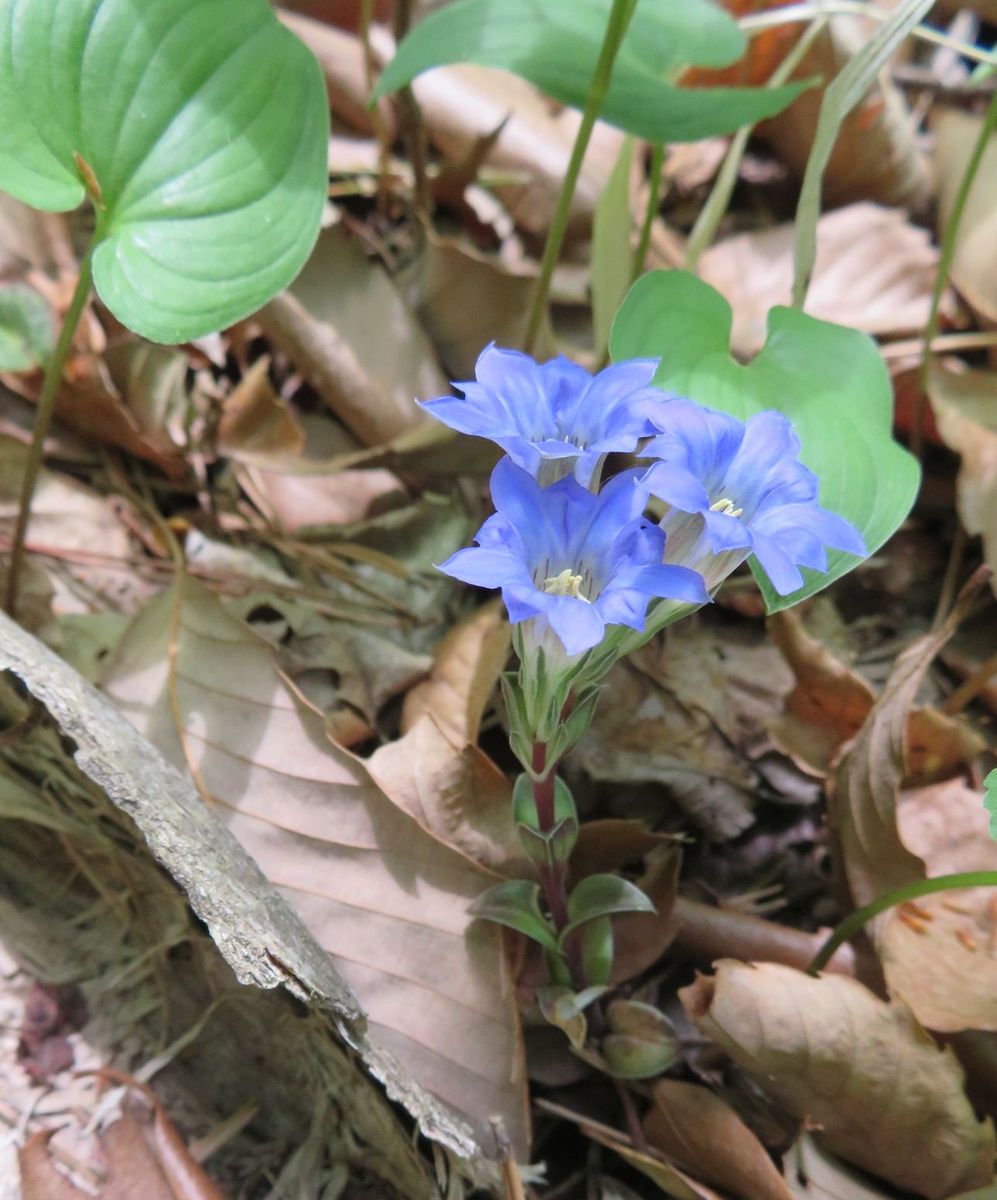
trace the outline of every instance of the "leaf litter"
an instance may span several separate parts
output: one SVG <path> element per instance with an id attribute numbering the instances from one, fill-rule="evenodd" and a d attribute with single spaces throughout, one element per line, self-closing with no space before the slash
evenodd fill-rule
<path id="1" fill-rule="evenodd" d="M 32 524 L 23 622 L 94 681 L 165 756 L 196 781 L 208 823 L 225 825 L 260 868 L 256 899 L 286 902 L 337 967 L 367 1018 L 371 1070 L 436 1139 L 438 1179 L 463 1156 L 483 1163 L 509 1142 L 521 1164 L 544 1162 L 546 1177 L 505 1164 L 508 1195 L 699 1198 L 954 1196 L 993 1185 L 993 1072 L 984 1066 L 997 1025 L 997 916 L 992 888 L 940 893 L 889 910 L 817 980 L 803 973 L 831 924 L 892 886 L 957 871 L 997 869 L 981 789 L 994 744 L 985 670 L 994 653 L 992 596 L 980 591 L 964 624 L 984 629 L 967 660 L 943 620 L 958 582 L 994 554 L 992 285 L 987 237 L 993 210 L 992 147 L 966 209 L 941 310 L 941 356 L 924 375 L 937 434 L 924 457 L 925 488 L 908 528 L 833 592 L 768 622 L 748 577 L 733 578 L 712 611 L 644 647 L 608 679 L 597 721 L 566 767 L 583 815 L 578 876 L 620 870 L 654 896 L 658 914 L 615 917 L 618 997 L 661 1007 L 676 1029 L 676 1060 L 649 1082 L 616 1087 L 578 1055 L 537 1004 L 541 960 L 466 914 L 471 900 L 495 878 L 528 875 L 508 810 L 512 772 L 497 681 L 509 655 L 503 614 L 432 572 L 482 515 L 488 448 L 427 426 L 413 399 L 443 394 L 489 340 L 517 345 L 578 119 L 522 80 L 479 66 L 448 66 L 415 81 L 430 146 L 435 221 L 406 211 L 414 168 L 393 146 L 388 180 L 380 180 L 378 134 L 400 128 L 390 100 L 369 111 L 363 39 L 320 6 L 288 21 L 320 58 L 339 129 L 330 149 L 335 195 L 318 248 L 292 290 L 217 339 L 168 350 L 125 334 L 104 311 L 89 319 L 71 362 Z M 931 83 L 912 89 L 899 63 L 890 64 L 845 122 L 827 170 L 808 313 L 869 331 L 910 376 L 930 310 L 942 236 L 980 118 L 933 50 L 920 56 Z M 759 129 L 738 169 L 733 200 L 698 270 L 734 304 L 733 351 L 744 359 L 763 347 L 767 310 L 791 295 L 794 191 L 810 150 L 821 93 L 817 88 Z M 2 200 L 0 258 L 4 288 L 27 289 L 38 320 L 0 310 L 3 381 L 3 520 L 14 517 L 28 407 L 38 396 L 41 313 L 65 308 L 76 227 Z M 561 349 L 592 366 L 590 239 L 620 151 L 621 133 L 599 122 L 574 200 L 544 353 Z M 50 1079 L 44 1103 L 20 1111 L 25 1199 L 80 1194 L 50 1163 L 44 1142 L 69 1088 L 63 1043 L 80 1035 L 56 1024 L 28 1025 L 24 1064 Z M 678 266 L 726 143 L 669 148 L 647 262 Z M 289 1194 L 338 1194 L 356 1165 L 330 1167 L 327 1118 L 317 1106 L 268 1178 Z M 109 1197 L 133 1169 L 148 1196 L 178 1197 L 135 1115 L 100 1125 Z M 796 74 L 832 73 L 861 45 L 849 20 L 834 17 Z M 794 38 L 756 36 L 733 84 L 765 84 Z M 428 1153 L 407 1151 L 375 1186 L 428 1197 Z M 626 239 L 639 231 L 651 154 L 635 143 Z M 412 1080 L 444 1107 L 434 1115 L 397 1080 Z M 4 824 L 25 818 L 7 778 Z M 220 1120 L 182 1109 L 184 1134 Z M 936 181 L 929 176 L 923 120 L 929 108 Z M 374 28 L 374 57 L 390 58 L 388 30 Z M 188 572 L 177 573 L 169 535 L 182 538 Z M 929 197 L 939 198 L 938 228 L 924 224 Z M 139 1004 L 122 1010 L 122 1026 L 141 1024 Z M 15 871 L 0 854 L 0 882 Z"/>

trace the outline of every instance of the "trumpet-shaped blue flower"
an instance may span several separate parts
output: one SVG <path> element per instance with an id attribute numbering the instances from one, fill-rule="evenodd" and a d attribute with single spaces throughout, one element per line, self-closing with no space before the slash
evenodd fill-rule
<path id="1" fill-rule="evenodd" d="M 553 631 L 567 655 L 578 655 L 600 644 L 608 626 L 621 625 L 642 630 L 649 602 L 662 597 L 698 605 L 709 601 L 702 577 L 689 568 L 663 564 L 666 536 L 657 526 L 641 517 L 647 495 L 636 486 L 635 471 L 615 476 L 597 496 L 568 476 L 546 489 L 509 458 L 503 458 L 493 471 L 490 488 L 497 513 L 487 519 L 476 536 L 477 546 L 459 551 L 439 567 L 443 572 L 472 585 L 500 589 L 512 623 L 535 620 L 533 644 L 547 644 L 546 631 Z"/>
<path id="2" fill-rule="evenodd" d="M 499 348 L 492 344 L 481 353 L 475 366 L 476 380 L 456 383 L 463 397 L 443 397 L 425 402 L 422 406 L 441 422 L 461 432 L 484 437 L 496 442 L 518 465 L 546 485 L 572 473 L 583 487 L 592 487 L 607 452 L 632 452 L 642 438 L 655 432 L 647 417 L 648 406 L 661 400 L 663 393 L 649 385 L 658 364 L 658 359 L 636 359 L 613 364 L 594 376 L 562 356 L 541 364 L 519 352 Z"/>
<path id="3" fill-rule="evenodd" d="M 760 412 L 744 422 L 685 400 L 666 400 L 657 408 L 653 418 L 659 430 L 641 455 L 659 459 L 642 477 L 639 485 L 668 505 L 661 527 L 667 532 L 666 561 L 691 565 L 702 572 L 711 590 L 753 553 L 778 593 L 785 596 L 804 585 L 800 566 L 827 571 L 826 546 L 861 556 L 867 552 L 862 536 L 848 520 L 818 505 L 818 478 L 799 461 L 800 443 L 788 418 L 776 411 Z"/>

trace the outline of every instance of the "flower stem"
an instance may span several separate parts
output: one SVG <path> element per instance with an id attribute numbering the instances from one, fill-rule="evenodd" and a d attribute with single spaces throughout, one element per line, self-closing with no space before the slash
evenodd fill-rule
<path id="1" fill-rule="evenodd" d="M 657 216 L 661 195 L 662 176 L 664 160 L 664 144 L 656 143 L 652 146 L 649 173 L 647 206 L 638 242 L 632 262 L 630 283 L 634 283 L 644 270 L 655 217 Z"/>
<path id="2" fill-rule="evenodd" d="M 46 363 L 42 389 L 38 402 L 35 424 L 21 485 L 18 516 L 13 540 L 5 590 L 4 609 L 12 617 L 16 616 L 18 582 L 24 559 L 25 543 L 33 496 L 43 456 L 45 440 L 51 426 L 57 395 L 71 344 L 90 295 L 92 280 L 92 245 L 81 262 L 78 280 L 53 353 Z"/>
<path id="3" fill-rule="evenodd" d="M 552 275 L 559 256 L 568 222 L 571 204 L 592 131 L 608 92 L 614 62 L 636 6 L 637 0 L 614 0 L 606 32 L 556 207 L 549 230 L 527 324 L 523 347 L 528 354 L 532 352 L 545 311 Z"/>
<path id="4" fill-rule="evenodd" d="M 867 922 L 888 909 L 905 902 L 930 894 L 942 891 L 974 887 L 997 887 L 997 871 L 978 871 L 945 875 L 914 882 L 888 892 L 854 912 L 842 921 L 828 938 L 806 969 L 809 974 L 816 975 L 825 967 L 839 946 L 859 932 Z"/>

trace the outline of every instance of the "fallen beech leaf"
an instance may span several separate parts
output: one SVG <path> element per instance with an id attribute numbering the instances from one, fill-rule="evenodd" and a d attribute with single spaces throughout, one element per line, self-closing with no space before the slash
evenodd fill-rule
<path id="1" fill-rule="evenodd" d="M 721 1098 L 706 1087 L 671 1079 L 660 1079 L 652 1086 L 653 1106 L 644 1119 L 644 1130 L 650 1145 L 664 1154 L 679 1167 L 745 1200 L 789 1200 L 790 1192 L 768 1153 L 756 1136 Z"/>
<path id="2" fill-rule="evenodd" d="M 972 370 L 956 373 L 935 362 L 929 372 L 927 388 L 938 431 L 944 443 L 962 458 L 957 484 L 957 505 L 963 525 L 969 534 L 982 536 L 985 560 L 992 569 L 991 586 L 997 591 L 997 372 Z"/>
<path id="3" fill-rule="evenodd" d="M 508 660 L 511 641 L 510 627 L 499 602 L 484 605 L 451 629 L 436 647 L 428 677 L 408 691 L 402 712 L 401 727 L 405 733 L 425 715 L 430 715 L 440 729 L 454 741 L 476 742 L 482 717 Z"/>
<path id="4" fill-rule="evenodd" d="M 722 959 L 713 978 L 702 977 L 678 994 L 696 1026 L 720 1045 L 786 1111 L 817 1128 L 817 1140 L 830 1151 L 903 1189 L 937 1200 L 992 1183 L 995 1140 L 991 1121 L 978 1121 L 963 1090 L 963 1071 L 951 1050 L 936 1047 L 903 1004 L 883 1002 L 857 981 L 841 976 L 812 977 L 788 967 L 772 964 L 750 965 Z"/>
<path id="5" fill-rule="evenodd" d="M 856 328 L 880 337 L 920 332 L 927 321 L 938 258 L 927 231 L 913 225 L 903 210 L 884 208 L 872 203 L 859 203 L 822 215 L 817 224 L 817 260 L 807 299 L 807 312 L 814 317 Z M 702 253 L 698 274 L 726 297 L 734 309 L 732 347 L 736 355 L 750 358 L 766 343 L 768 311 L 774 306 L 791 302 L 794 225 L 784 224 L 726 239 Z"/>
<path id="6" fill-rule="evenodd" d="M 499 934 L 484 922 L 469 923 L 467 907 L 490 881 L 480 870 L 430 837 L 377 788 L 363 764 L 326 739 L 321 719 L 287 688 L 274 668 L 269 647 L 224 610 L 213 595 L 189 580 L 182 582 L 171 684 L 168 678 L 167 657 L 176 593 L 171 591 L 144 610 L 127 633 L 106 679 L 107 690 L 128 716 L 170 759 L 184 765 L 185 752 L 216 812 L 296 910 L 348 981 L 368 1014 L 371 1041 L 401 1061 L 419 1082 L 483 1130 L 497 1112 L 518 1148 L 527 1142 L 522 1076 L 518 1068 L 518 1029 L 511 997 L 503 992 Z M 182 744 L 171 708 L 171 694 L 183 721 Z"/>
<path id="7" fill-rule="evenodd" d="M 957 889 L 919 898 L 916 903 L 888 910 L 876 924 L 876 941 L 890 993 L 905 1001 L 925 1027 L 946 1033 L 969 1029 L 997 1031 L 997 888 Z M 929 876 L 980 870 L 997 870 L 997 844 L 987 836 L 988 821 L 981 793 L 957 779 L 903 794 L 897 811 L 900 837 L 907 848 L 920 857 Z"/>
<path id="8" fill-rule="evenodd" d="M 974 183 L 962 212 L 950 275 L 953 282 L 976 313 L 990 325 L 997 323 L 997 208 L 993 202 L 997 190 L 997 136 L 992 136 L 984 152 Z M 950 106 L 937 106 L 932 116 L 936 165 L 939 184 L 939 228 L 944 229 L 950 219 L 961 182 L 980 131 L 983 118 Z"/>

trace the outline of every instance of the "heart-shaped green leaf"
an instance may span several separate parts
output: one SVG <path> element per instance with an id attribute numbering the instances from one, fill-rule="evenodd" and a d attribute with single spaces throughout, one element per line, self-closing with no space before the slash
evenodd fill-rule
<path id="1" fill-rule="evenodd" d="M 614 322 L 610 347 L 614 359 L 659 355 L 662 360 L 655 382 L 663 388 L 742 419 L 763 410 L 777 409 L 791 418 L 802 444 L 801 459 L 820 479 L 820 503 L 850 520 L 862 533 L 870 553 L 883 544 L 909 513 L 921 479 L 917 461 L 892 439 L 893 395 L 887 371 L 872 339 L 857 331 L 815 319 L 793 309 L 778 307 L 769 312 L 767 345 L 745 366 L 731 359 L 729 344 L 732 316 L 729 304 L 715 289 L 684 271 L 657 271 L 640 278 L 629 292 Z M 818 591 L 856 565 L 856 557 L 830 550 L 827 574 L 803 570 L 807 585 L 789 596 L 779 596 L 752 561 L 770 613 L 787 608 Z"/>
<path id="2" fill-rule="evenodd" d="M 746 39 L 735 21 L 709 0 L 684 0 L 680 3 L 646 3 L 638 5 L 620 49 L 601 116 L 610 123 L 654 142 L 690 141 L 730 131 L 782 111 L 807 84 L 799 83 L 773 88 L 679 88 L 665 81 L 666 74 L 682 65 L 727 66 L 742 56 Z M 446 64 L 467 62 L 507 69 L 525 78 L 562 103 L 583 106 L 607 29 L 612 0 L 458 0 L 428 15 L 408 35 L 381 76 L 372 100 L 406 85 L 426 70 Z"/>
<path id="3" fill-rule="evenodd" d="M 317 237 L 326 188 L 328 108 L 322 77 L 312 55 L 278 21 L 265 0 L 0 0 L 0 187 L 37 208 L 53 211 L 75 208 L 89 191 L 97 209 L 93 279 L 100 297 L 122 322 L 152 340 L 175 343 L 221 328 L 257 309 L 298 274 Z"/>

